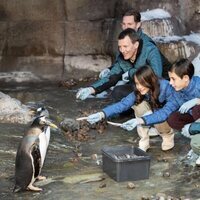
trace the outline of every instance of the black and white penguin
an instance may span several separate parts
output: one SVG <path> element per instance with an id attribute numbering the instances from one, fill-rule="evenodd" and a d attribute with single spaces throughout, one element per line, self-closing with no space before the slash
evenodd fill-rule
<path id="1" fill-rule="evenodd" d="M 37 117 L 36 117 L 28 131 L 25 133 L 23 138 L 18 148 L 16 157 L 15 166 L 15 186 L 13 191 L 16 192 L 23 190 L 41 191 L 42 189 L 33 185 L 36 179 L 40 180 L 46 178 L 39 175 L 43 166 L 50 138 L 50 127 L 57 128 L 57 126 L 49 121 L 45 116 L 39 116 Z"/>

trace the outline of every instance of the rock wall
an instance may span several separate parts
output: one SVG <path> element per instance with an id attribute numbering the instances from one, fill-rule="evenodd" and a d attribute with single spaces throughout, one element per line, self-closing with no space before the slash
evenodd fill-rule
<path id="1" fill-rule="evenodd" d="M 122 13 L 129 8 L 136 8 L 140 11 L 156 8 L 163 8 L 170 12 L 175 17 L 182 22 L 184 34 L 191 31 L 199 31 L 200 4 L 198 0 L 193 0 L 189 1 L 185 0 L 160 0 L 162 1 L 153 0 L 148 2 L 145 0 L 77 0 L 25 0 L 0 0 L 0 80 L 4 82 L 17 81 L 15 82 L 46 81 L 57 81 L 62 79 L 75 78 L 79 78 L 87 75 L 85 66 L 81 66 L 86 62 L 91 62 L 86 69 L 94 73 L 111 64 L 111 55 L 114 55 L 113 44 L 116 40 L 116 36 L 115 31 Z M 78 69 L 86 72 L 84 73 L 73 73 Z M 73 61 L 77 56 L 77 62 Z M 81 63 L 77 63 L 79 59 Z"/>

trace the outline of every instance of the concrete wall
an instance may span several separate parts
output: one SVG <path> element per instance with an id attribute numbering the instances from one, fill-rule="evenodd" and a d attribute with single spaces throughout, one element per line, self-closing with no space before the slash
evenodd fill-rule
<path id="1" fill-rule="evenodd" d="M 195 20 L 199 20 L 199 1 L 195 0 L 188 1 L 186 0 L 181 1 L 175 0 L 160 1 L 154 0 L 149 1 L 143 0 L 72 0 L 16 0 L 0 0 L 0 81 L 10 81 L 6 78 L 5 73 L 15 72 L 12 81 L 16 76 L 22 72 L 30 74 L 30 78 L 22 79 L 15 79 L 21 82 L 29 80 L 46 81 L 56 81 L 62 79 L 75 78 L 79 78 L 84 74 L 80 73 L 73 73 L 73 68 L 77 70 L 77 66 L 67 66 L 71 63 L 74 63 L 75 56 L 80 57 L 78 60 L 92 63 L 87 70 L 92 72 L 99 71 L 103 68 L 111 65 L 111 58 L 109 55 L 113 55 L 113 43 L 116 39 L 114 33 L 116 24 L 124 10 L 133 7 L 141 11 L 156 8 L 164 8 L 183 20 L 187 32 L 187 27 L 199 30 L 199 24 L 191 26 L 191 19 L 193 24 L 195 24 Z M 80 70 L 85 71 L 85 66 L 81 67 L 81 64 L 79 63 Z M 97 58 L 101 58 L 99 64 L 94 64 L 99 62 Z M 104 62 L 102 60 L 102 55 Z"/>

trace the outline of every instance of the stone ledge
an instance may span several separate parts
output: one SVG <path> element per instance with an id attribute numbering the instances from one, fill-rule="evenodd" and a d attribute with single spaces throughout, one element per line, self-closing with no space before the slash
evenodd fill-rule
<path id="1" fill-rule="evenodd" d="M 77 56 L 65 56 L 65 61 L 64 59 L 65 64 L 64 77 L 71 78 L 77 78 L 75 79 L 87 77 L 94 75 L 95 72 L 98 73 L 103 69 L 104 69 L 111 66 L 111 58 L 110 56 L 96 55 L 81 55 Z"/>
<path id="2" fill-rule="evenodd" d="M 7 82 L 15 81 L 18 82 L 26 82 L 31 81 L 29 82 L 42 81 L 56 81 L 61 79 L 63 70 L 63 57 L 38 56 L 32 56 L 28 57 L 0 57 L 1 61 L 0 70 L 1 81 L 3 80 Z"/>

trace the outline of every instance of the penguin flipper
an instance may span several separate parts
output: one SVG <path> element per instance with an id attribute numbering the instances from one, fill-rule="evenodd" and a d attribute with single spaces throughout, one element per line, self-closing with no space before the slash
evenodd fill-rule
<path id="1" fill-rule="evenodd" d="M 34 172 L 34 176 L 36 179 L 39 175 L 41 171 L 41 155 L 39 147 L 39 144 L 37 143 L 35 143 L 32 148 L 31 154 L 33 158 Z"/>
<path id="2" fill-rule="evenodd" d="M 41 156 L 38 142 L 36 142 L 32 147 L 31 154 L 33 159 L 34 173 L 34 178 L 36 179 L 38 178 L 41 171 Z M 37 187 L 33 185 L 33 182 L 32 182 L 28 185 L 27 189 L 33 191 L 37 192 L 42 191 L 42 188 Z"/>

